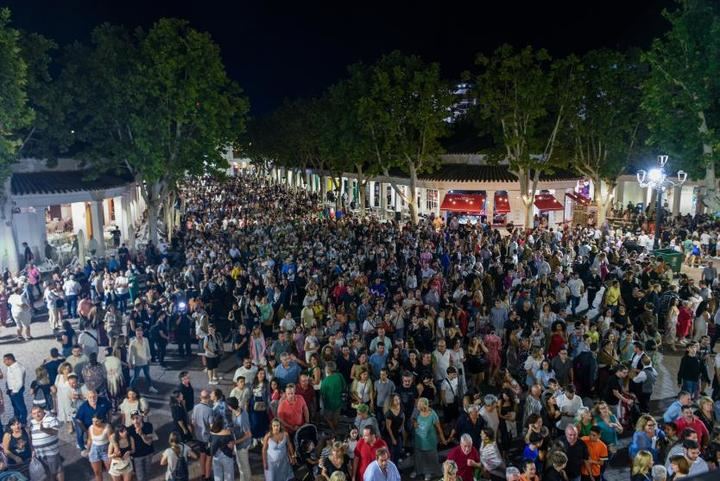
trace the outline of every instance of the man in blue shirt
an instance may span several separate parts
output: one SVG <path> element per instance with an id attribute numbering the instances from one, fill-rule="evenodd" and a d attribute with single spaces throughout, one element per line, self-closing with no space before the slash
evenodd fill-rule
<path id="1" fill-rule="evenodd" d="M 274 376 L 278 381 L 281 390 L 284 390 L 286 385 L 291 383 L 296 384 L 298 383 L 300 372 L 301 374 L 301 369 L 297 362 L 291 359 L 290 353 L 285 352 L 281 354 L 280 359 L 281 363 L 277 365 L 274 372 Z"/>
<path id="2" fill-rule="evenodd" d="M 86 400 L 78 409 L 75 417 L 76 437 L 78 450 L 85 450 L 85 438 L 87 431 L 92 424 L 93 417 L 98 417 L 107 421 L 109 413 L 112 407 L 109 401 L 103 397 L 99 397 L 95 391 L 89 390 L 86 394 Z"/>
<path id="3" fill-rule="evenodd" d="M 682 407 L 690 404 L 691 398 L 690 394 L 686 391 L 680 391 L 678 395 L 676 400 L 669 406 L 663 415 L 663 419 L 665 423 L 669 423 L 674 421 L 681 416 Z"/>
<path id="4" fill-rule="evenodd" d="M 401 479 L 399 471 L 396 465 L 389 459 L 390 457 L 388 449 L 383 446 L 376 451 L 376 460 L 369 464 L 364 473 L 363 477 L 363 481 L 400 481 Z"/>
<path id="5" fill-rule="evenodd" d="M 385 344 L 379 343 L 377 345 L 377 349 L 369 358 L 369 363 L 371 367 L 374 380 L 375 379 L 379 379 L 381 369 L 385 367 L 387 363 L 387 359 L 388 355 L 385 348 Z"/>

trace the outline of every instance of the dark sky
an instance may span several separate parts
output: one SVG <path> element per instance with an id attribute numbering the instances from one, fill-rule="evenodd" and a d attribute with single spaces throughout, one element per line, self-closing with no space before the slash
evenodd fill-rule
<path id="1" fill-rule="evenodd" d="M 325 4 L 310 0 L 289 2 L 196 0 L 192 1 L 139 0 L 0 0 L 0 6 L 11 7 L 15 26 L 44 34 L 63 44 L 74 40 L 87 41 L 92 27 L 103 22 L 148 27 L 161 16 L 186 17 L 196 29 L 208 31 L 220 45 L 228 71 L 248 92 L 254 113 L 267 112 L 280 104 L 284 98 L 318 95 L 328 86 L 343 76 L 347 65 L 359 61 L 372 62 L 384 53 L 397 49 L 421 55 L 427 60 L 440 62 L 447 78 L 456 79 L 462 71 L 472 68 L 476 52 L 489 53 L 505 41 L 518 46 L 530 44 L 548 49 L 555 56 L 602 47 L 647 46 L 653 37 L 663 32 L 666 25 L 660 14 L 661 8 L 673 5 L 673 0 L 586 0 L 563 2 L 551 0 L 533 1 L 491 0 L 415 2 L 385 1 L 342 1 Z"/>

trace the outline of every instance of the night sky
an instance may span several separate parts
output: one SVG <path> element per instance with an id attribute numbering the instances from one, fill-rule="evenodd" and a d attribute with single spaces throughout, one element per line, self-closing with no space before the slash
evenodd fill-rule
<path id="1" fill-rule="evenodd" d="M 0 0 L 0 6 L 10 6 L 15 27 L 41 33 L 63 44 L 76 40 L 87 41 L 92 27 L 103 22 L 148 27 L 161 16 L 187 18 L 195 28 L 209 32 L 221 48 L 228 71 L 242 86 L 249 96 L 254 114 L 266 112 L 278 106 L 284 99 L 316 95 L 344 75 L 346 66 L 357 61 L 372 62 L 384 53 L 395 49 L 418 54 L 427 60 L 439 62 L 447 79 L 457 79 L 462 71 L 472 69 L 475 53 L 489 53 L 505 41 L 520 47 L 529 44 L 546 48 L 555 56 L 584 52 L 597 47 L 624 48 L 635 46 L 645 47 L 668 27 L 660 14 L 663 7 L 673 6 L 672 0 L 592 0 L 565 2 L 549 0 L 524 2 L 479 0 L 460 2 L 447 0 L 424 3 L 387 0 L 383 2 L 335 2 L 328 4 L 310 1 L 281 2 L 267 1 L 188 1 L 128 0 L 123 1 L 59 0 Z"/>

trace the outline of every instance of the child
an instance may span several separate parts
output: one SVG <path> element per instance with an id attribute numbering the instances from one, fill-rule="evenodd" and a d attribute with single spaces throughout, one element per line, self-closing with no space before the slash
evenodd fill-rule
<path id="1" fill-rule="evenodd" d="M 353 427 L 350 431 L 349 436 L 345 443 L 347 447 L 346 452 L 351 460 L 354 458 L 354 452 L 356 447 L 359 440 L 359 434 L 358 429 Z"/>

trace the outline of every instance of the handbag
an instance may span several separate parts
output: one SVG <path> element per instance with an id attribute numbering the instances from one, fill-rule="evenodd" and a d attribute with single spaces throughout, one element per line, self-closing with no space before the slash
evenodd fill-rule
<path id="1" fill-rule="evenodd" d="M 253 410 L 257 412 L 262 412 L 267 410 L 267 403 L 264 401 L 255 401 L 253 405 Z"/>

